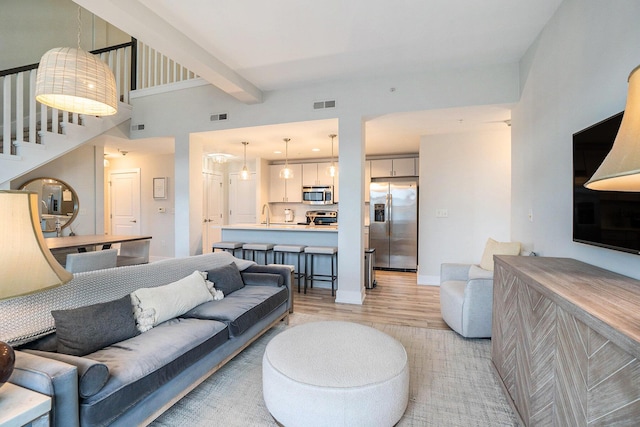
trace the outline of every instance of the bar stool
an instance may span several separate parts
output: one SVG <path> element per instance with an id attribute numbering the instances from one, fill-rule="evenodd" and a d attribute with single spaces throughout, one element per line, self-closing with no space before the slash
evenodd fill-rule
<path id="1" fill-rule="evenodd" d="M 306 245 L 289 245 L 279 244 L 274 246 L 273 250 L 274 252 L 274 263 L 284 264 L 285 260 L 286 254 L 290 254 L 294 255 L 297 254 L 297 268 L 294 273 L 294 277 L 298 280 L 298 294 L 300 291 L 301 281 L 306 279 L 306 274 L 302 271 L 301 266 L 301 257 L 304 252 Z"/>
<path id="2" fill-rule="evenodd" d="M 242 258 L 247 260 L 246 253 L 247 251 L 251 251 L 251 255 L 252 255 L 251 259 L 256 262 L 256 252 L 260 252 L 264 254 L 264 265 L 268 264 L 268 253 L 273 252 L 274 244 L 268 243 L 246 243 L 242 245 Z"/>
<path id="3" fill-rule="evenodd" d="M 236 251 L 238 250 L 242 250 L 243 243 L 239 242 L 221 241 L 222 242 L 217 242 L 212 245 L 212 250 L 214 253 L 216 249 L 219 249 L 227 252 L 231 252 L 233 256 L 236 256 Z"/>
<path id="4" fill-rule="evenodd" d="M 337 277 L 337 257 L 338 249 L 337 247 L 323 246 L 308 246 L 304 249 L 305 257 L 305 282 L 304 291 L 306 294 L 307 284 L 308 281 L 313 288 L 313 281 L 331 281 L 331 286 L 332 296 L 334 296 L 334 288 Z M 314 255 L 323 256 L 330 256 L 331 266 L 331 274 L 314 274 Z"/>

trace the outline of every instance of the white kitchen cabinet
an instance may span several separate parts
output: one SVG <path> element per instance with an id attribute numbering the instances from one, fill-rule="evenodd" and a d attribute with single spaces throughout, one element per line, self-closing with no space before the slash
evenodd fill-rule
<path id="1" fill-rule="evenodd" d="M 304 186 L 319 185 L 335 185 L 333 177 L 329 176 L 327 173 L 327 168 L 332 164 L 329 162 L 322 162 L 320 163 L 306 163 L 302 164 L 302 183 Z M 337 161 L 335 164 L 337 165 Z"/>
<path id="2" fill-rule="evenodd" d="M 409 158 L 381 159 L 371 160 L 371 178 L 388 177 L 417 176 L 416 158 L 413 157 Z"/>
<path id="3" fill-rule="evenodd" d="M 277 202 L 300 203 L 302 202 L 302 164 L 290 164 L 288 165 L 293 171 L 294 177 L 287 180 L 280 178 L 279 174 L 284 165 L 270 165 L 270 177 L 269 198 L 269 202 Z"/>

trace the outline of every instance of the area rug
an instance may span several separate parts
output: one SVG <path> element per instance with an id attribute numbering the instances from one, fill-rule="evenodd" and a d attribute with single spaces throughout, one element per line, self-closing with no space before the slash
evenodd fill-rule
<path id="1" fill-rule="evenodd" d="M 397 426 L 519 426 L 518 420 L 511 409 L 492 371 L 490 356 L 490 340 L 471 340 L 460 337 L 455 332 L 375 323 L 365 323 L 394 337 L 404 345 L 409 358 L 410 372 L 410 395 L 407 410 Z M 279 325 L 268 332 L 176 404 L 150 425 L 154 427 L 197 426 L 277 426 L 264 404 L 261 382 L 261 363 L 265 347 L 271 338 L 286 329 L 302 323 L 329 319 L 317 316 L 296 313 L 291 315 L 289 326 Z"/>

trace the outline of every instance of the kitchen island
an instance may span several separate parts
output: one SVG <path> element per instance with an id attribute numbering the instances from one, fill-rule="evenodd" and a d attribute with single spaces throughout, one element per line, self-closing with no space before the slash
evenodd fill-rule
<path id="1" fill-rule="evenodd" d="M 223 241 L 230 241 L 246 243 L 262 243 L 285 244 L 312 246 L 338 246 L 338 225 L 321 225 L 315 226 L 286 223 L 271 223 L 270 225 L 262 224 L 247 224 L 225 225 L 221 227 L 221 236 Z M 329 274 L 331 269 L 328 257 L 315 257 L 314 272 Z M 330 288 L 330 282 L 314 282 L 314 287 Z M 293 257 L 284 260 L 286 264 L 295 264 Z"/>

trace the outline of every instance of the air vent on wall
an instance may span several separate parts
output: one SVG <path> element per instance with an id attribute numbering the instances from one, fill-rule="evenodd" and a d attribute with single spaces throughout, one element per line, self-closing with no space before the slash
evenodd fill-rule
<path id="1" fill-rule="evenodd" d="M 144 130 L 145 126 L 144 124 L 133 124 L 135 125 L 131 125 L 131 130 L 134 131 L 140 130 Z"/>
<path id="2" fill-rule="evenodd" d="M 318 101 L 314 102 L 313 107 L 315 110 L 320 109 L 335 108 L 336 106 L 336 101 L 334 100 L 328 100 L 324 101 Z"/>
<path id="3" fill-rule="evenodd" d="M 210 121 L 220 121 L 227 120 L 228 116 L 228 114 L 226 113 L 218 113 L 216 114 L 211 114 L 210 117 Z"/>

